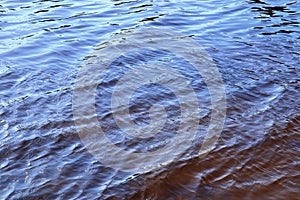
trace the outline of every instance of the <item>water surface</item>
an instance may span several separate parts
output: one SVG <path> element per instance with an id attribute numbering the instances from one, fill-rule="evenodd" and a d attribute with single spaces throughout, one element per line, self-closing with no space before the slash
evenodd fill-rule
<path id="1" fill-rule="evenodd" d="M 21 2 L 4 0 L 0 4 L 0 179 L 0 199 L 220 199 L 299 199 L 300 186 L 300 137 L 299 133 L 300 121 L 299 91 L 300 85 L 299 53 L 300 48 L 299 19 L 300 1 L 261 1 L 257 0 L 243 1 L 187 1 L 173 1 L 151 0 L 141 1 L 109 0 L 92 2 L 68 0 L 38 1 L 25 1 Z M 203 158 L 180 159 L 165 167 L 145 174 L 127 173 L 110 168 L 95 159 L 85 148 L 78 135 L 74 124 L 72 110 L 72 94 L 75 78 L 84 61 L 88 60 L 94 47 L 110 39 L 112 35 L 143 26 L 159 28 L 169 28 L 192 38 L 204 47 L 213 59 L 222 75 L 227 94 L 227 115 L 224 129 L 215 149 Z M 124 69 L 145 62 L 153 62 L 171 65 L 189 77 L 201 100 L 203 113 L 199 126 L 199 130 L 204 130 L 209 120 L 209 98 L 207 89 L 202 79 L 182 61 L 167 53 L 147 50 L 120 57 L 111 67 L 111 73 L 99 86 L 96 98 L 98 119 L 103 125 L 111 123 L 109 95 L 102 98 L 101 89 L 105 89 L 109 92 Z M 177 117 L 180 107 L 173 93 L 157 85 L 147 85 L 135 92 L 131 105 L 132 118 L 138 123 L 143 124 L 149 123 L 147 112 L 151 104 L 159 102 L 165 106 L 171 118 Z M 126 148 L 134 148 L 143 151 L 148 144 L 146 139 L 142 145 L 128 142 L 121 135 L 115 142 Z M 170 122 L 159 140 L 171 138 L 176 131 L 178 124 Z M 111 126 L 107 129 L 108 135 L 113 141 L 114 134 L 119 134 L 117 127 Z M 155 139 L 149 143 L 156 143 Z"/>

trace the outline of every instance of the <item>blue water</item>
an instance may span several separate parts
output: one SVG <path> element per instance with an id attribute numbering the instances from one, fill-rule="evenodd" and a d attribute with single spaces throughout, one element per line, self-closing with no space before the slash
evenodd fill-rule
<path id="1" fill-rule="evenodd" d="M 300 117 L 299 113 L 300 65 L 299 53 L 300 49 L 300 1 L 262 1 L 258 0 L 242 1 L 207 1 L 127 0 L 82 1 L 68 0 L 36 1 L 19 1 L 5 0 L 0 2 L 0 199 L 299 199 L 300 172 L 299 168 L 300 156 Z M 164 167 L 147 173 L 123 172 L 107 166 L 93 157 L 87 150 L 81 141 L 74 123 L 72 107 L 72 100 L 75 80 L 78 73 L 90 59 L 98 45 L 110 40 L 116 34 L 129 32 L 142 27 L 167 28 L 193 39 L 207 51 L 218 68 L 226 89 L 227 112 L 224 128 L 215 148 L 204 158 L 193 157 L 189 159 L 183 157 Z M 122 69 L 140 62 L 146 62 L 154 59 L 156 63 L 168 63 L 189 74 L 203 101 L 203 119 L 199 124 L 201 129 L 207 125 L 210 111 L 205 104 L 209 102 L 208 93 L 202 80 L 182 63 L 170 55 L 162 52 L 149 51 L 144 54 L 134 54 L 119 58 L 112 68 Z M 153 88 L 141 88 L 136 93 L 136 101 L 131 102 L 133 116 L 136 123 L 149 124 L 149 117 L 145 113 L 154 101 L 163 102 L 169 110 L 172 117 L 176 116 L 179 105 L 174 96 L 157 85 Z M 100 90 L 97 99 L 97 116 L 102 124 L 110 124 L 109 97 L 102 98 Z M 115 78 L 120 76 L 117 71 L 113 71 L 98 89 L 109 89 L 114 86 Z M 179 126 L 170 124 L 162 138 L 158 137 L 151 143 L 170 138 Z M 147 139 L 140 145 L 128 143 L 121 136 L 117 141 L 126 143 L 126 148 L 136 147 L 143 148 L 147 143 Z M 106 130 L 112 139 L 117 128 L 112 127 Z M 198 148 L 196 144 L 191 150 Z M 161 116 L 156 116 L 159 122 Z"/>

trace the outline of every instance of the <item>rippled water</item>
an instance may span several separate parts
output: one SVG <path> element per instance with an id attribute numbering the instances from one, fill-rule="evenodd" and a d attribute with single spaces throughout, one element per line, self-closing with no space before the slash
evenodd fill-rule
<path id="1" fill-rule="evenodd" d="M 300 83 L 299 53 L 300 47 L 299 15 L 300 1 L 261 1 L 257 0 L 243 1 L 172 1 L 150 0 L 142 1 L 108 0 L 91 2 L 66 0 L 38 1 L 25 1 L 21 2 L 7 0 L 0 3 L 0 176 L 0 199 L 216 199 L 299 199 L 300 187 L 300 117 L 299 113 Z M 193 39 L 204 47 L 215 62 L 222 76 L 226 90 L 227 111 L 225 124 L 221 135 L 213 151 L 203 158 L 193 157 L 189 159 L 185 156 L 162 168 L 146 173 L 122 172 L 109 167 L 96 160 L 86 149 L 79 137 L 73 120 L 72 105 L 72 97 L 75 79 L 84 62 L 90 62 L 93 50 L 116 34 L 132 30 L 139 27 L 169 28 Z M 203 111 L 199 125 L 199 130 L 205 130 L 210 117 L 209 96 L 204 83 L 184 62 L 165 52 L 145 50 L 122 56 L 113 63 L 105 78 L 98 88 L 96 98 L 96 108 L 98 120 L 105 126 L 108 137 L 120 146 L 142 151 L 148 145 L 147 140 L 140 144 L 122 137 L 114 125 L 109 105 L 109 93 L 117 80 L 124 71 L 134 65 L 150 62 L 166 65 L 172 65 L 188 77 L 200 98 Z M 150 84 L 138 89 L 133 95 L 130 110 L 134 121 L 143 125 L 149 123 L 148 111 L 151 105 L 158 102 L 165 106 L 170 118 L 178 116 L 180 106 L 173 93 L 165 88 Z M 178 127 L 177 123 L 170 123 L 159 137 L 150 141 L 150 145 L 173 137 Z M 196 144 L 190 148 L 191 153 L 198 148 Z M 108 95 L 103 98 L 101 91 Z"/>

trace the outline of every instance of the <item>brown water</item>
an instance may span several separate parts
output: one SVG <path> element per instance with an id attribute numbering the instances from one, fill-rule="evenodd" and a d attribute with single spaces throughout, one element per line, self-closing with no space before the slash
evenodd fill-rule
<path id="1" fill-rule="evenodd" d="M 91 2 L 67 0 L 55 1 L 1 1 L 0 6 L 0 179 L 0 199 L 300 199 L 300 114 L 300 83 L 299 52 L 300 48 L 299 19 L 299 1 L 160 1 L 95 1 Z M 124 172 L 113 169 L 94 158 L 86 149 L 78 134 L 73 117 L 72 102 L 75 78 L 78 73 L 91 58 L 93 48 L 109 40 L 116 33 L 129 31 L 141 26 L 159 28 L 168 28 L 190 37 L 205 48 L 214 61 L 220 72 L 226 89 L 227 112 L 224 128 L 215 148 L 204 157 L 193 156 L 200 146 L 196 143 L 189 148 L 188 153 L 166 166 L 146 173 Z M 107 137 L 117 145 L 127 150 L 142 152 L 160 147 L 174 137 L 178 128 L 177 120 L 168 122 L 161 133 L 150 140 L 138 140 L 122 134 L 114 121 L 110 103 L 111 94 L 116 83 L 127 70 L 144 63 L 152 63 L 171 66 L 185 76 L 196 93 L 202 110 L 198 136 L 200 141 L 205 134 L 211 113 L 209 93 L 204 81 L 194 69 L 183 60 L 165 51 L 145 49 L 120 56 L 108 69 L 104 78 L 99 81 L 95 98 L 97 118 L 101 126 L 105 127 Z M 144 125 L 150 123 L 148 112 L 151 106 L 156 103 L 164 106 L 169 118 L 177 119 L 180 109 L 180 104 L 173 92 L 159 85 L 149 84 L 140 88 L 134 93 L 130 103 L 131 118 L 138 124 Z M 162 116 L 157 115 L 157 121 L 163 120 Z M 192 97 L 187 94 L 187 101 Z"/>

